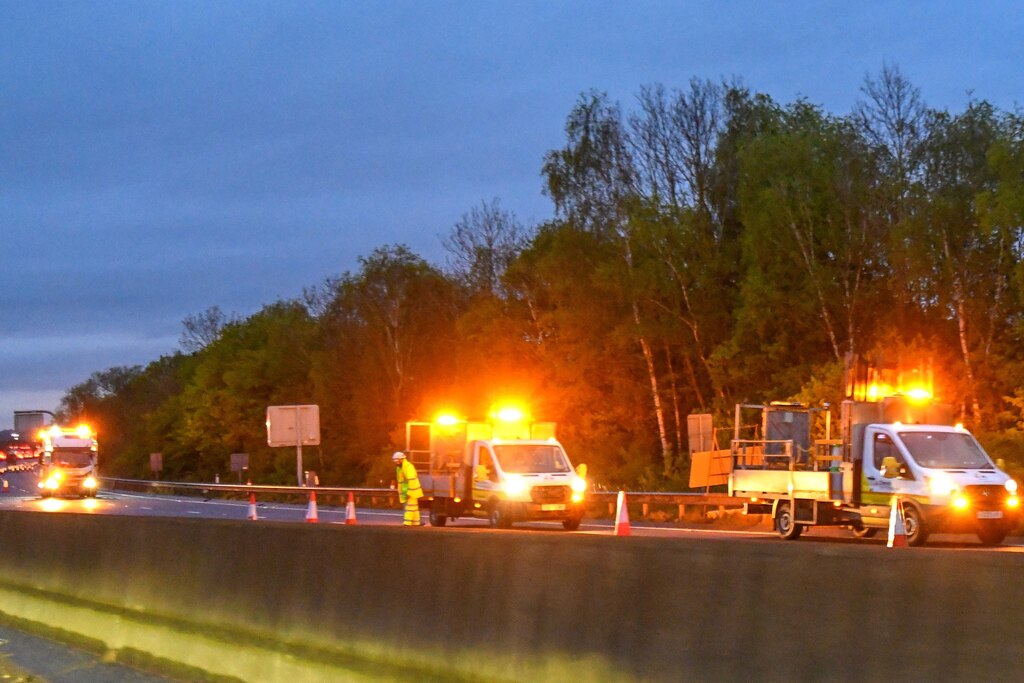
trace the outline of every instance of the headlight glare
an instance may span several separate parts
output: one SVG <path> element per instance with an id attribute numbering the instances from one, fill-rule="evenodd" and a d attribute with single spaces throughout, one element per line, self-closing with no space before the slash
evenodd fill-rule
<path id="1" fill-rule="evenodd" d="M 1011 494 L 1015 494 L 1018 490 L 1018 483 L 1013 479 L 1008 479 L 1004 484 L 1005 489 Z"/>
<path id="2" fill-rule="evenodd" d="M 950 495 L 959 491 L 959 486 L 953 480 L 946 476 L 937 476 L 929 480 L 928 485 L 932 494 L 940 496 Z"/>
<path id="3" fill-rule="evenodd" d="M 504 483 L 504 489 L 507 495 L 514 497 L 522 495 L 526 490 L 526 483 L 522 478 L 514 475 L 509 475 Z"/>

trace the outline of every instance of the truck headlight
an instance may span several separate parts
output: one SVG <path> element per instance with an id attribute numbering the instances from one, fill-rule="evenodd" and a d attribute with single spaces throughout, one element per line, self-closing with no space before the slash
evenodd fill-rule
<path id="1" fill-rule="evenodd" d="M 97 483 L 95 477 L 89 476 L 84 480 L 83 484 L 85 488 L 92 489 L 96 487 Z"/>
<path id="2" fill-rule="evenodd" d="M 60 477 L 52 476 L 46 480 L 46 488 L 51 490 L 55 490 L 59 488 L 60 482 Z"/>
<path id="3" fill-rule="evenodd" d="M 1011 494 L 1015 494 L 1018 490 L 1018 483 L 1013 479 L 1008 479 L 1004 484 L 1005 489 Z"/>
<path id="4" fill-rule="evenodd" d="M 526 491 L 526 482 L 520 477 L 513 475 L 509 475 L 504 482 L 503 487 L 506 494 L 511 497 L 517 497 L 523 495 Z"/>
<path id="5" fill-rule="evenodd" d="M 571 481 L 571 488 L 573 492 L 578 493 L 582 493 L 586 490 L 587 484 L 586 480 L 581 477 L 573 477 Z"/>
<path id="6" fill-rule="evenodd" d="M 959 491 L 959 486 L 950 478 L 944 475 L 934 477 L 928 480 L 928 485 L 929 489 L 932 494 L 940 496 L 946 496 Z"/>

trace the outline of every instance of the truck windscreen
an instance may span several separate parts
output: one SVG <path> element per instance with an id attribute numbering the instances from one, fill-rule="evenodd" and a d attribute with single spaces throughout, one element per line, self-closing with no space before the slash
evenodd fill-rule
<path id="1" fill-rule="evenodd" d="M 571 469 L 561 449 L 555 445 L 537 445 L 518 444 L 514 445 L 498 445 L 494 447 L 496 455 L 501 467 L 505 472 L 525 474 L 538 473 L 558 473 L 567 472 Z"/>
<path id="2" fill-rule="evenodd" d="M 74 467 L 84 467 L 89 466 L 92 462 L 92 457 L 90 451 L 54 451 L 51 458 L 52 464 L 61 466 Z"/>
<path id="3" fill-rule="evenodd" d="M 964 433 L 934 432 L 900 432 L 901 439 L 916 462 L 925 468 L 946 469 L 976 469 L 993 467 L 991 463 L 971 435 Z"/>

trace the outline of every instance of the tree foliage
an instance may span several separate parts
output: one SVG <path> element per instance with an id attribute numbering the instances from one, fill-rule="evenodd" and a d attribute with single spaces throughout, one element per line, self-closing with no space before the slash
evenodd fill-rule
<path id="1" fill-rule="evenodd" d="M 229 453 L 248 451 L 258 480 L 288 482 L 294 477 L 294 453 L 265 446 L 264 411 L 272 404 L 317 403 L 321 410 L 323 445 L 308 456 L 325 483 L 381 485 L 389 475 L 388 451 L 403 444 L 405 420 L 428 418 L 443 407 L 480 418 L 494 401 L 513 396 L 530 402 L 538 418 L 558 420 L 560 436 L 577 461 L 587 461 L 597 484 L 680 487 L 688 466 L 686 416 L 711 411 L 723 428 L 735 402 L 794 398 L 835 403 L 843 397 L 838 378 L 847 353 L 933 365 L 941 394 L 957 405 L 964 420 L 978 431 L 1008 430 L 999 443 L 1014 443 L 1024 409 L 1024 118 L 972 99 L 960 113 L 931 109 L 898 67 L 887 65 L 865 80 L 859 104 L 847 115 L 829 113 L 805 99 L 781 104 L 740 84 L 693 79 L 683 87 L 642 86 L 631 111 L 596 90 L 581 95 L 566 117 L 564 144 L 545 154 L 540 173 L 554 209 L 552 220 L 527 229 L 495 199 L 471 208 L 441 239 L 449 258 L 441 269 L 400 245 L 381 247 L 359 260 L 359 267 L 306 289 L 301 300 L 275 302 L 246 318 L 225 316 L 216 306 L 184 320 L 180 352 L 142 367 L 106 369 L 69 390 L 60 409 L 68 417 L 86 416 L 99 425 L 109 473 L 144 477 L 150 452 L 164 452 L 168 477 L 207 478 L 226 469 Z"/>

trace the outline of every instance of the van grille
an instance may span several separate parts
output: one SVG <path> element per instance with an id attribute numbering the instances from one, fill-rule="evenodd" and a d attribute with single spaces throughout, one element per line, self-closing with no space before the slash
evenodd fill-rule
<path id="1" fill-rule="evenodd" d="M 569 487 L 565 486 L 533 486 L 531 489 L 531 500 L 535 503 L 543 504 L 554 503 L 566 503 L 569 499 Z"/>
<path id="2" fill-rule="evenodd" d="M 1005 487 L 1000 485 L 969 485 L 964 487 L 965 494 L 971 502 L 973 507 L 984 509 L 988 508 L 997 509 L 1002 507 L 1007 494 Z"/>

